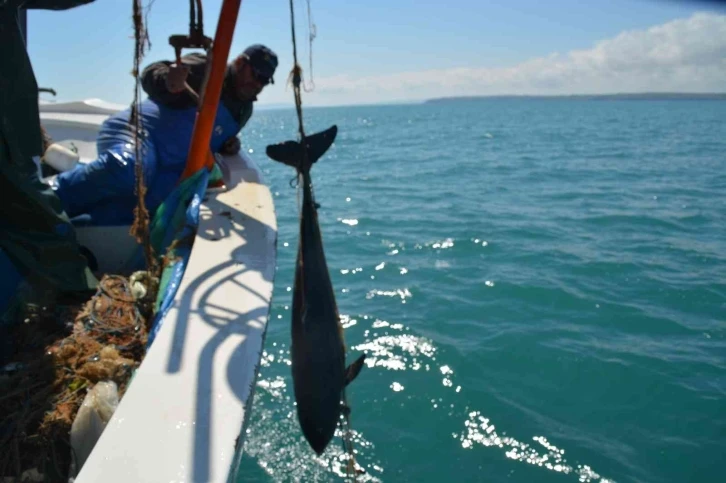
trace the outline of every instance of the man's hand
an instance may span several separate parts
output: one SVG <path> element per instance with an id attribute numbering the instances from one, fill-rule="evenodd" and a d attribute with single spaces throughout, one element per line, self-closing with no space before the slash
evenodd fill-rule
<path id="1" fill-rule="evenodd" d="M 187 65 L 173 63 L 169 66 L 169 70 L 166 77 L 166 86 L 169 92 L 173 94 L 177 94 L 186 90 L 185 83 L 191 69 Z"/>
<path id="2" fill-rule="evenodd" d="M 240 138 L 234 136 L 227 139 L 220 148 L 219 153 L 225 155 L 234 155 L 238 154 L 241 148 Z"/>

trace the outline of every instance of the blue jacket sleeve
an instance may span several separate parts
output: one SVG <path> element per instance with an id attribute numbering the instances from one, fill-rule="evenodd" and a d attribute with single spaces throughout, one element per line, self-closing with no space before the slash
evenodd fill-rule
<path id="1" fill-rule="evenodd" d="M 135 196 L 135 157 L 132 145 L 125 144 L 118 144 L 101 153 L 96 161 L 86 164 L 82 164 L 70 171 L 59 174 L 54 183 L 54 188 L 63 205 L 67 214 L 70 218 L 80 215 L 90 213 L 97 204 L 116 199 L 128 199 Z M 148 186 L 152 183 L 156 170 L 155 157 L 152 148 L 144 160 L 144 183 Z"/>

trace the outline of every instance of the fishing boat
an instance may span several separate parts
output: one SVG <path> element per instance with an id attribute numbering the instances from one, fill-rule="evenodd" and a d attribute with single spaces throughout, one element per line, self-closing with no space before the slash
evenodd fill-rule
<path id="1" fill-rule="evenodd" d="M 224 187 L 208 188 L 199 208 L 196 235 L 184 269 L 158 298 L 170 300 L 168 311 L 155 322 L 159 329 L 132 381 L 75 482 L 94 481 L 225 481 L 233 466 L 253 396 L 271 302 L 275 269 L 277 228 L 272 196 L 255 162 L 244 152 L 219 159 L 224 175 Z M 62 145 L 77 148 L 82 162 L 96 159 L 95 135 L 104 119 L 119 108 L 97 100 L 41 105 L 41 121 L 52 138 Z M 129 226 L 77 226 L 78 241 L 98 262 L 98 273 L 122 273 L 138 252 L 138 243 L 129 233 Z"/>
<path id="2" fill-rule="evenodd" d="M 168 264 L 161 281 L 143 360 L 134 371 L 124 393 L 76 475 L 71 475 L 77 483 L 96 482 L 233 481 L 237 470 L 263 348 L 272 297 L 276 258 L 277 224 L 272 196 L 254 160 L 244 152 L 230 156 L 217 156 L 216 161 L 223 180 L 210 185 L 205 175 L 195 183 L 191 199 L 183 207 L 181 224 L 161 218 L 162 250 L 178 245 L 174 260 Z M 41 123 L 56 145 L 76 152 L 81 163 L 96 159 L 96 136 L 104 119 L 124 108 L 95 98 L 73 102 L 40 104 Z M 106 275 L 129 277 L 144 255 L 136 238 L 130 235 L 130 226 L 102 226 L 85 224 L 83 218 L 74 220 L 80 245 L 98 279 Z M 240 0 L 224 0 L 212 54 L 222 61 L 213 61 L 205 93 L 212 100 L 216 67 L 218 76 L 226 61 Z M 198 173 L 206 161 L 193 154 L 194 145 L 209 146 L 210 131 L 204 134 L 203 117 L 210 118 L 211 101 L 200 106 L 187 168 Z M 22 481 L 17 477 L 2 475 L 5 481 Z"/>

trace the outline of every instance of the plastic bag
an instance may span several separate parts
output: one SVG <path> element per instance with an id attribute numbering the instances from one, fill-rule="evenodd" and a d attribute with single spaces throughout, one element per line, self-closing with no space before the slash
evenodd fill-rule
<path id="1" fill-rule="evenodd" d="M 95 445 L 119 404 L 118 389 L 116 383 L 112 381 L 103 381 L 96 384 L 87 394 L 72 424 L 70 437 L 72 452 L 70 473 L 71 481 L 77 476 L 93 449 Z"/>

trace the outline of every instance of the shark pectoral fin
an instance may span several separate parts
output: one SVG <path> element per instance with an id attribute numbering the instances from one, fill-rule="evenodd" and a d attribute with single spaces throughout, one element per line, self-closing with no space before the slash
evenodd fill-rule
<path id="1" fill-rule="evenodd" d="M 267 146 L 266 153 L 270 158 L 274 160 L 303 171 L 300 165 L 302 159 L 301 144 L 296 141 L 287 141 L 285 142 Z M 337 125 L 333 126 L 324 131 L 312 135 L 306 136 L 306 145 L 308 161 L 311 165 L 319 159 L 330 147 L 334 141 L 337 135 Z"/>
<path id="2" fill-rule="evenodd" d="M 359 358 L 347 367 L 345 373 L 345 386 L 351 383 L 358 375 L 362 369 L 366 354 L 362 354 Z"/>

